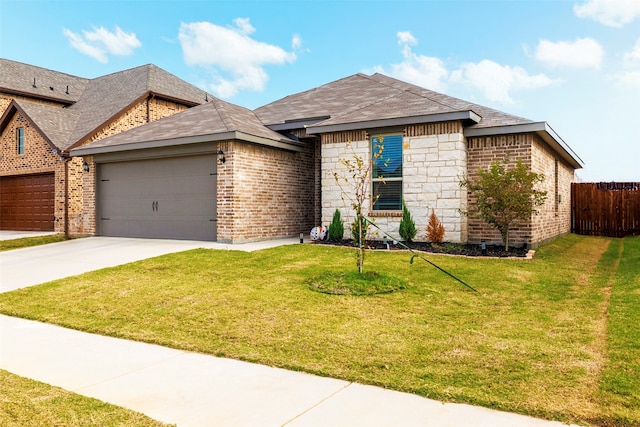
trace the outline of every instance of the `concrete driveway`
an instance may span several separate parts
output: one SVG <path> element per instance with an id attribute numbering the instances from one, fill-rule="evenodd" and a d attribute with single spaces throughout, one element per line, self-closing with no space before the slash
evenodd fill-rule
<path id="1" fill-rule="evenodd" d="M 3 252 L 0 253 L 0 293 L 5 292 L 87 272 L 137 261 L 170 253 L 200 248 L 252 251 L 281 245 L 299 243 L 299 239 L 285 239 L 243 244 L 225 244 L 213 242 L 145 239 L 106 237 L 88 237 L 39 246 Z M 2 231 L 0 236 L 10 234 Z"/>

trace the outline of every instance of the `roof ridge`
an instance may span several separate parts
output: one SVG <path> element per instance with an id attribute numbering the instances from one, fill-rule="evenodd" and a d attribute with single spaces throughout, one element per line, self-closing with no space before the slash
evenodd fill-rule
<path id="1" fill-rule="evenodd" d="M 457 99 L 448 95 L 410 83 L 399 80 L 381 73 L 376 72 L 371 76 L 366 76 L 371 78 L 379 83 L 407 92 L 411 93 L 417 96 L 419 96 L 446 107 L 450 108 L 455 109 L 456 107 L 434 99 L 422 93 L 417 93 L 416 88 L 420 91 L 426 91 L 443 96 L 448 98 Z M 376 75 L 379 75 L 410 86 L 406 88 L 399 88 L 391 85 L 385 82 L 382 82 L 372 78 Z M 470 103 L 464 102 L 468 104 Z"/>
<path id="2" fill-rule="evenodd" d="M 226 128 L 230 131 L 235 131 L 238 127 L 234 120 L 232 115 L 228 113 L 227 108 L 227 102 L 222 100 L 218 98 L 214 98 L 210 103 L 212 103 L 215 109 Z"/>

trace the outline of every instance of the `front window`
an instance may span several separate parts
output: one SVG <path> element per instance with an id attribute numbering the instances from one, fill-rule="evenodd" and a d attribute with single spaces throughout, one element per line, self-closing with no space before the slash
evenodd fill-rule
<path id="1" fill-rule="evenodd" d="M 17 128 L 16 136 L 16 140 L 17 154 L 21 155 L 24 154 L 24 129 L 24 127 Z"/>
<path id="2" fill-rule="evenodd" d="M 372 209 L 375 211 L 402 210 L 402 152 L 403 138 L 401 134 L 394 134 L 390 135 L 382 135 L 372 137 L 371 144 L 373 160 L 372 171 L 372 181 L 373 185 L 372 190 L 374 204 Z"/>

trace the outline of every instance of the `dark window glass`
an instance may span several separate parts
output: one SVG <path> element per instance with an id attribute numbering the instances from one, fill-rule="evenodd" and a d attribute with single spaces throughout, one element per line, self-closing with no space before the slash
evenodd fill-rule
<path id="1" fill-rule="evenodd" d="M 17 138 L 17 153 L 20 155 L 24 154 L 24 128 L 20 127 L 21 128 L 17 128 L 16 136 Z"/>

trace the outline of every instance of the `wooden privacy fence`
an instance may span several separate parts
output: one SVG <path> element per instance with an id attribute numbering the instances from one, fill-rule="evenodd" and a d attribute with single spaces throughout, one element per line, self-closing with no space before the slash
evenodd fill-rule
<path id="1" fill-rule="evenodd" d="M 573 183 L 571 187 L 571 199 L 572 221 L 571 228 L 573 233 L 585 235 L 620 237 L 640 235 L 640 183 L 617 183 Z"/>

